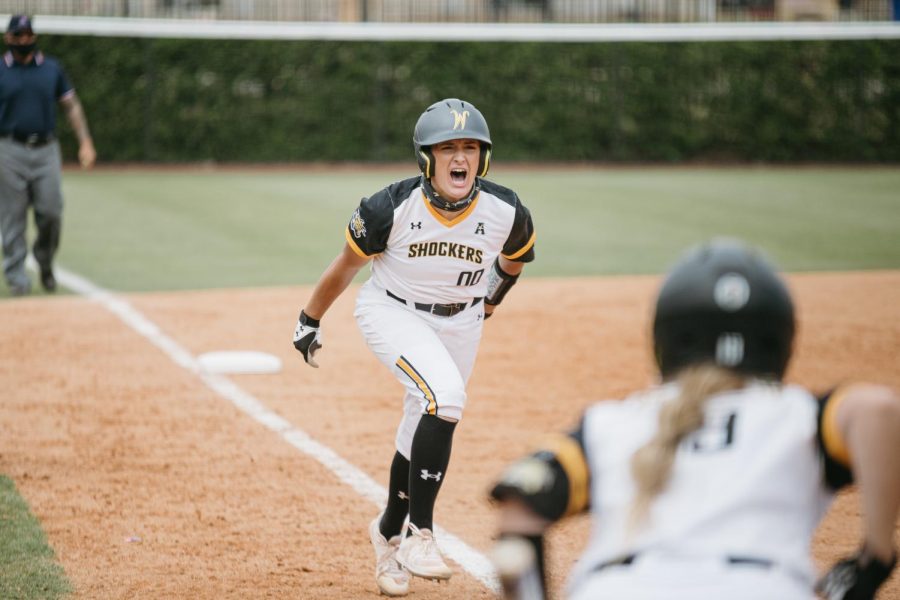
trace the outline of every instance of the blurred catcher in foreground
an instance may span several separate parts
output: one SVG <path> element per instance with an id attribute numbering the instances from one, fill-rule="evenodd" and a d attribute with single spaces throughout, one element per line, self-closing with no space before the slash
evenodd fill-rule
<path id="1" fill-rule="evenodd" d="M 491 554 L 508 598 L 541 599 L 546 597 L 543 534 L 552 523 L 570 514 L 591 510 L 592 532 L 588 546 L 571 574 L 567 596 L 577 600 L 604 598 L 653 599 L 808 599 L 816 591 L 829 600 L 871 599 L 897 563 L 893 536 L 900 502 L 900 401 L 894 391 L 882 386 L 858 383 L 840 385 L 820 397 L 782 381 L 792 350 L 795 324 L 791 295 L 771 266 L 754 250 L 734 241 L 718 240 L 692 250 L 670 272 L 659 294 L 653 328 L 654 348 L 663 383 L 619 401 L 601 402 L 588 408 L 575 432 L 549 439 L 539 451 L 511 465 L 490 493 L 500 505 L 499 539 Z M 835 491 L 855 481 L 862 499 L 864 527 L 859 553 L 839 563 L 815 585 L 810 550 L 811 538 Z"/>

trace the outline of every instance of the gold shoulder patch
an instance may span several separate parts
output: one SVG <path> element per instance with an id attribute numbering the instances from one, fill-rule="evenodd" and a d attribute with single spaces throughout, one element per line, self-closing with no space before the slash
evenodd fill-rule
<path id="1" fill-rule="evenodd" d="M 357 207 L 351 218 L 349 226 L 352 231 L 355 238 L 360 238 L 366 235 L 367 232 L 365 222 L 360 213 L 360 209 Z"/>

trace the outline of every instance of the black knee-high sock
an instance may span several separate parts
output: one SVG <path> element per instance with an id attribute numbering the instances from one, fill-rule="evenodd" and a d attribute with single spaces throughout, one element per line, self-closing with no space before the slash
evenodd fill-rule
<path id="1" fill-rule="evenodd" d="M 410 522 L 420 528 L 433 529 L 433 513 L 437 496 L 446 474 L 451 452 L 452 438 L 456 424 L 432 415 L 423 415 L 414 435 L 411 448 L 409 480 L 410 503 L 409 508 Z"/>
<path id="2" fill-rule="evenodd" d="M 388 541 L 392 537 L 400 534 L 409 509 L 409 473 L 410 463 L 397 451 L 391 464 L 389 486 L 389 494 L 387 504 L 379 525 L 380 531 Z"/>

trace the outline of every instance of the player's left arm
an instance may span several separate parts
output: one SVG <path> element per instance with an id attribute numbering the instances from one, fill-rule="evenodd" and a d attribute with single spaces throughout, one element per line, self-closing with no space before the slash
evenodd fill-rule
<path id="1" fill-rule="evenodd" d="M 526 263 L 513 261 L 501 255 L 497 259 L 492 265 L 489 275 L 488 284 L 488 293 L 485 299 L 485 318 L 489 317 L 497 306 L 516 282 L 519 276 L 524 269 Z"/>
<path id="2" fill-rule="evenodd" d="M 534 243 L 536 235 L 530 213 L 526 207 L 517 200 L 515 216 L 513 226 L 500 254 L 491 266 L 488 276 L 488 291 L 485 297 L 485 318 L 490 316 L 516 282 L 526 263 L 534 260 Z"/>
<path id="3" fill-rule="evenodd" d="M 841 476 L 842 466 L 851 473 L 860 493 L 863 512 L 863 538 L 860 551 L 855 555 L 837 563 L 816 587 L 828 600 L 872 599 L 878 588 L 889 576 L 896 563 L 897 552 L 894 546 L 894 536 L 900 503 L 900 471 L 897 467 L 897 458 L 900 454 L 900 399 L 894 391 L 887 387 L 869 384 L 854 384 L 838 388 L 821 400 L 819 431 L 826 463 L 826 480 L 835 488 L 850 481 L 845 474 Z"/>
<path id="4" fill-rule="evenodd" d="M 507 598 L 538 600 L 545 597 L 546 583 L 544 549 L 544 532 L 555 522 L 588 509 L 590 480 L 589 470 L 583 445 L 583 421 L 577 430 L 568 434 L 549 437 L 541 445 L 539 450 L 517 461 L 507 468 L 489 494 L 499 505 L 499 527 L 498 540 L 492 552 L 492 557 Z"/>

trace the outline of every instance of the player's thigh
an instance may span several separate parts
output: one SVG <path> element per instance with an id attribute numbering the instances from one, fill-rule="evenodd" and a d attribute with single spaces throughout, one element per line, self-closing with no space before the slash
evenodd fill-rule
<path id="1" fill-rule="evenodd" d="M 402 305 L 383 302 L 378 299 L 368 302 L 362 293 L 355 312 L 359 327 L 369 347 L 379 360 L 390 369 L 411 395 L 422 399 L 424 413 L 441 414 L 441 408 L 456 407 L 460 412 L 465 403 L 465 380 L 444 343 L 428 322 Z"/>
<path id="2" fill-rule="evenodd" d="M 63 204 L 61 185 L 61 160 L 58 142 L 54 142 L 40 149 L 39 163 L 34 172 L 34 178 L 32 184 L 32 199 L 35 212 L 45 217 L 56 218 L 62 216 Z"/>
<path id="3" fill-rule="evenodd" d="M 448 319 L 440 328 L 438 332 L 439 337 L 452 358 L 464 381 L 467 382 L 472 372 L 477 355 L 481 340 L 483 327 L 483 309 L 482 305 L 476 305 Z"/>

